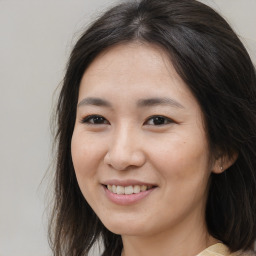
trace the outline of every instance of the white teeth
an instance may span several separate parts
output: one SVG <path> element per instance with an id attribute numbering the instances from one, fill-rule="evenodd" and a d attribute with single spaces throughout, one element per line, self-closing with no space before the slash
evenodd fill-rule
<path id="1" fill-rule="evenodd" d="M 123 194 L 129 195 L 131 194 L 135 194 L 146 191 L 147 190 L 152 188 L 152 186 L 141 185 L 127 186 L 126 187 L 122 186 L 111 185 L 107 185 L 107 189 L 112 192 L 116 194 L 122 195 Z"/>
<path id="2" fill-rule="evenodd" d="M 130 195 L 128 194 L 133 194 L 133 187 L 132 186 L 129 186 L 125 187 L 125 194 Z"/>
<path id="3" fill-rule="evenodd" d="M 122 186 L 117 186 L 116 191 L 117 194 L 124 194 L 125 192 L 125 188 Z"/>
<path id="4" fill-rule="evenodd" d="M 139 193 L 140 191 L 140 186 L 139 185 L 135 185 L 133 188 L 133 193 Z"/>

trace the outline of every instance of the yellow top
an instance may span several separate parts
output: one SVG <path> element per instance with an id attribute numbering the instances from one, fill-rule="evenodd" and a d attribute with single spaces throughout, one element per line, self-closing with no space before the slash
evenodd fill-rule
<path id="1" fill-rule="evenodd" d="M 227 246 L 222 243 L 217 243 L 207 248 L 197 255 L 198 256 L 251 256 L 256 255 L 252 252 L 245 252 L 239 251 L 234 253 L 230 253 L 230 252 Z"/>

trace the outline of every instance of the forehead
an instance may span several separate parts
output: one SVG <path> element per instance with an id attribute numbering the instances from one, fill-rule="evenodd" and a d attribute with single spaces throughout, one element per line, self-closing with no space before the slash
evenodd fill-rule
<path id="1" fill-rule="evenodd" d="M 167 95 L 176 97 L 177 100 L 184 101 L 195 101 L 195 100 L 187 86 L 177 73 L 170 60 L 170 57 L 158 46 L 137 42 L 125 44 L 118 45 L 108 49 L 100 54 L 96 58 L 86 70 L 82 78 L 80 86 L 79 98 L 90 96 L 111 97 L 116 93 L 120 98 L 124 97 L 143 98 L 156 96 L 158 97 L 162 97 Z"/>
<path id="2" fill-rule="evenodd" d="M 133 43 L 122 44 L 114 46 L 104 51 L 98 55 L 85 72 L 85 76 L 98 76 L 102 74 L 105 78 L 109 71 L 113 72 L 116 70 L 118 73 L 118 75 L 126 75 L 127 73 L 132 74 L 137 76 L 137 73 L 141 72 L 141 74 L 148 73 L 154 71 L 153 73 L 159 72 L 162 75 L 177 75 L 173 68 L 168 56 L 161 48 L 151 44 L 136 42 L 131 42 Z"/>

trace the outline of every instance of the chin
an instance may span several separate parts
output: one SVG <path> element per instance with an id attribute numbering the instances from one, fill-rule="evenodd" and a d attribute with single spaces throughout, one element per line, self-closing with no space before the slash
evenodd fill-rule
<path id="1" fill-rule="evenodd" d="M 133 220 L 133 221 L 128 220 L 124 218 L 125 219 L 119 220 L 113 218 L 113 220 L 111 221 L 102 220 L 103 225 L 109 230 L 113 233 L 120 235 L 137 236 L 145 235 L 145 234 L 149 232 L 149 230 L 145 227 L 147 227 L 146 223 L 139 223 Z"/>

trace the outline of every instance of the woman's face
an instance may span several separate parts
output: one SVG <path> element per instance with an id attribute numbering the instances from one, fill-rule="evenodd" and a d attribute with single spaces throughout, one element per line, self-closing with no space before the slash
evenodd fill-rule
<path id="1" fill-rule="evenodd" d="M 125 235 L 150 235 L 189 227 L 198 228 L 204 226 L 204 212 L 207 193 L 207 184 L 212 168 L 209 164 L 209 154 L 206 134 L 203 126 L 202 113 L 198 104 L 185 84 L 177 74 L 165 53 L 155 46 L 136 43 L 116 46 L 98 56 L 84 73 L 80 87 L 76 121 L 72 139 L 72 157 L 77 179 L 81 190 L 87 201 L 106 227 L 114 233 Z"/>

